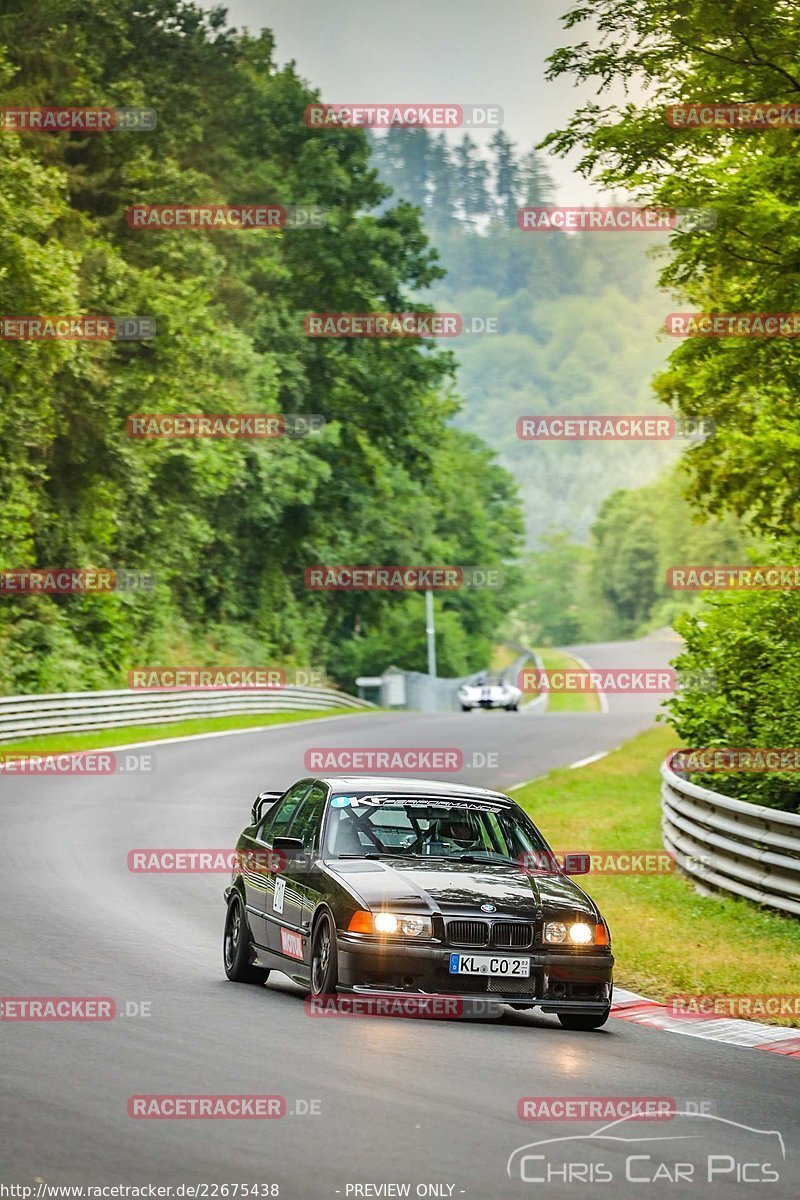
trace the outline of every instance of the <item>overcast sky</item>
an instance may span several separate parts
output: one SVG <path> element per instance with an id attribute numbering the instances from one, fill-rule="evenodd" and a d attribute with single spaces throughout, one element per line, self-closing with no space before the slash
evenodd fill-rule
<path id="1" fill-rule="evenodd" d="M 299 74 L 320 90 L 323 100 L 330 102 L 441 102 L 500 105 L 504 111 L 504 129 L 525 150 L 551 129 L 562 123 L 589 94 L 564 80 L 548 84 L 544 77 L 546 56 L 556 47 L 576 38 L 576 30 L 567 37 L 558 18 L 571 4 L 566 0 L 375 0 L 231 0 L 227 5 L 231 25 L 273 29 L 279 63 L 295 60 Z M 590 202 L 594 193 L 589 185 L 560 159 L 552 158 L 549 165 L 558 185 L 558 200 L 564 204 Z M 579 27 L 580 39 L 588 35 Z"/>

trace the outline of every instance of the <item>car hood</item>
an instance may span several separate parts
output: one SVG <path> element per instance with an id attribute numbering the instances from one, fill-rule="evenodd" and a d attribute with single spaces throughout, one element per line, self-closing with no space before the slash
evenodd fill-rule
<path id="1" fill-rule="evenodd" d="M 421 863 L 417 860 L 329 860 L 326 866 L 368 907 L 419 907 L 420 902 L 432 911 L 448 915 L 470 911 L 481 916 L 481 903 L 492 903 L 496 908 L 492 916 L 537 917 L 537 910 L 546 917 L 559 915 L 596 918 L 596 909 L 584 892 L 568 876 L 552 874 L 533 874 L 513 864 L 477 864 L 454 862 Z"/>

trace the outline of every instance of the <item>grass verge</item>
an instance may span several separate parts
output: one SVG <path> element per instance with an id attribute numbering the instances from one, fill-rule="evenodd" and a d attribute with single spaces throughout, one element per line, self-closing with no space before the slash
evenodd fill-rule
<path id="1" fill-rule="evenodd" d="M 547 711 L 551 713 L 578 712 L 600 712 L 601 708 L 599 697 L 595 691 L 585 693 L 581 692 L 550 692 Z M 581 665 L 569 655 L 561 651 L 549 648 L 545 648 L 538 651 L 543 661 L 545 670 L 583 671 Z"/>
<path id="2" fill-rule="evenodd" d="M 280 725 L 325 717 L 365 714 L 376 710 L 357 710 L 342 708 L 332 709 L 282 712 L 278 713 L 233 715 L 209 718 L 194 718 L 167 724 L 125 726 L 73 734 L 52 734 L 27 738 L 11 743 L 0 743 L 0 753 L 62 752 L 101 749 L 112 746 L 230 730 L 244 730 L 254 727 Z"/>
<path id="3" fill-rule="evenodd" d="M 719 895 L 701 896 L 683 875 L 675 873 L 663 875 L 588 875 L 575 879 L 596 901 L 611 927 L 616 983 L 662 1001 L 675 992 L 726 994 L 796 994 L 800 953 L 800 921 L 778 915 L 742 899 Z M 639 736 L 601 760 L 578 770 L 560 769 L 515 791 L 514 797 L 532 817 L 554 849 L 584 851 L 663 851 L 660 832 L 660 782 L 658 768 L 667 750 L 674 747 L 674 733 L 660 727 Z M 768 1023 L 800 1026 L 800 1018 L 779 1019 Z"/>

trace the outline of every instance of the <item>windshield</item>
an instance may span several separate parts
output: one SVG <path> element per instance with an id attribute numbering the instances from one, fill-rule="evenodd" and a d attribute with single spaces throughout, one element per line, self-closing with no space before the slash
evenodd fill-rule
<path id="1" fill-rule="evenodd" d="M 523 862 L 533 852 L 548 851 L 547 844 L 531 824 L 521 822 L 515 812 L 497 806 L 435 801 L 429 799 L 333 796 L 331 800 L 326 837 L 326 853 L 333 857 L 401 857 Z"/>

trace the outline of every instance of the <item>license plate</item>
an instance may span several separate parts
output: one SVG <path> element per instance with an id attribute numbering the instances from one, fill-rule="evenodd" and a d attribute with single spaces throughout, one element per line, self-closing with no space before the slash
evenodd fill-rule
<path id="1" fill-rule="evenodd" d="M 509 976 L 520 978 L 530 977 L 530 959 L 525 957 L 479 954 L 475 955 L 451 953 L 449 970 L 451 974 Z"/>

